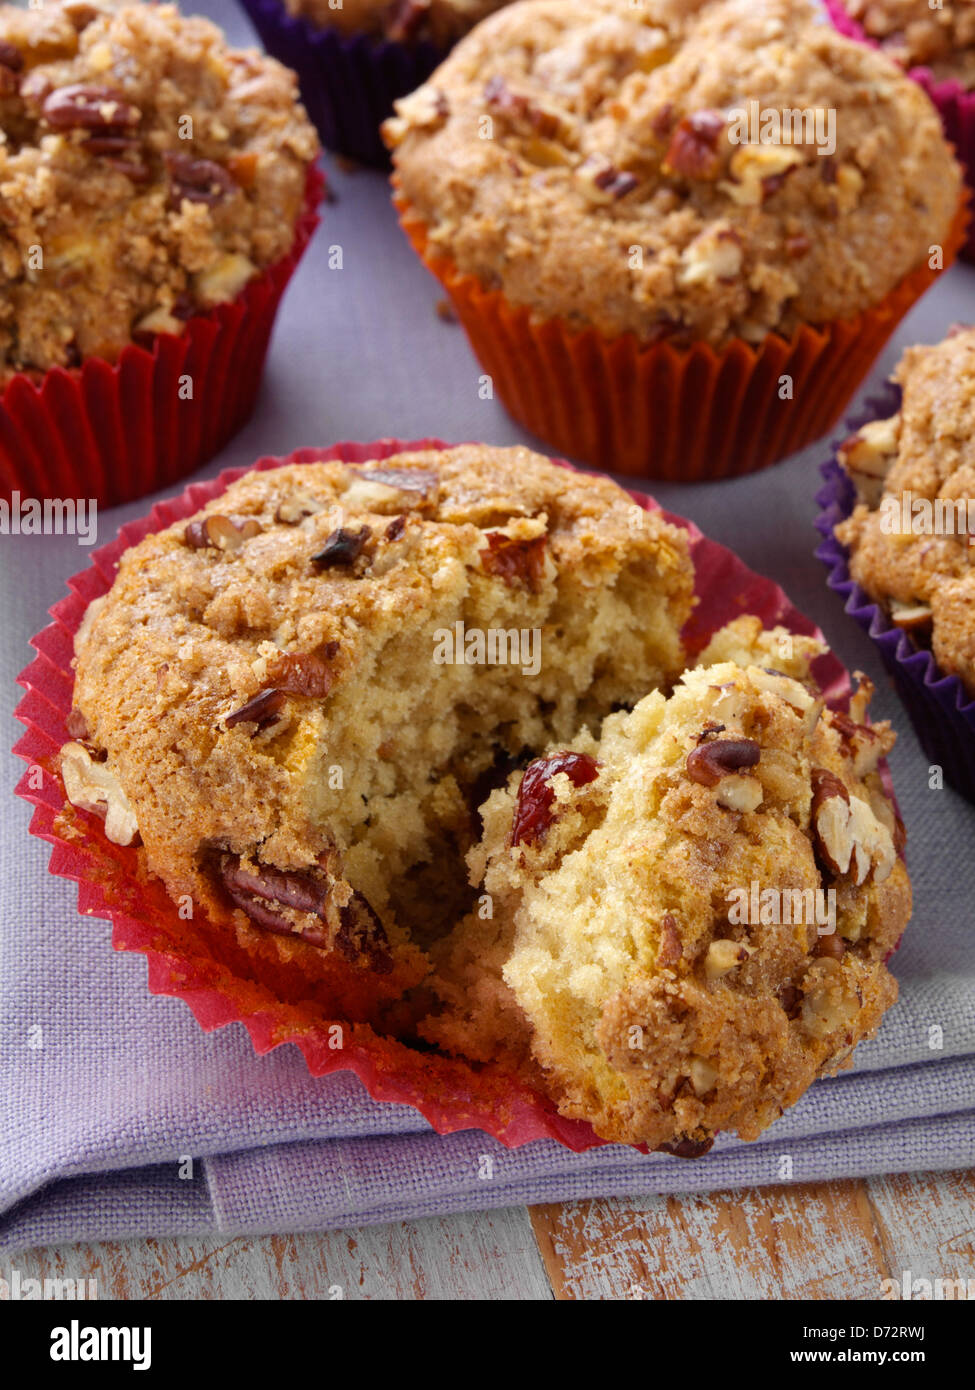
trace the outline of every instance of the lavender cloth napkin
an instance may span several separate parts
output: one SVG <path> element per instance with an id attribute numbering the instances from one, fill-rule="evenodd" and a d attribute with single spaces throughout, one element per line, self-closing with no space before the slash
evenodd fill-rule
<path id="1" fill-rule="evenodd" d="M 783 585 L 798 606 L 823 627 L 842 661 L 877 681 L 876 718 L 891 717 L 901 737 L 890 762 L 908 829 L 916 916 L 893 963 L 902 994 L 877 1039 L 860 1050 L 855 1072 L 818 1085 L 755 1146 L 722 1136 L 708 1157 L 690 1162 L 613 1147 L 578 1156 L 543 1141 L 510 1152 L 477 1131 L 441 1138 L 409 1107 L 375 1104 L 350 1074 L 314 1080 L 291 1047 L 258 1059 L 238 1024 L 206 1036 L 181 1002 L 148 995 L 143 957 L 113 954 L 107 923 L 78 916 L 72 886 L 47 874 L 48 848 L 27 834 L 28 808 L 11 794 L 22 767 L 10 756 L 0 763 L 0 1246 L 7 1251 L 60 1241 L 215 1231 L 244 1233 L 327 1228 L 570 1197 L 700 1190 L 896 1171 L 961 1167 L 975 1163 L 975 860 L 975 810 L 951 791 L 931 788 L 926 761 L 865 635 L 843 614 L 813 555 L 817 448 L 776 469 L 728 484 L 647 489 Z M 496 403 L 478 399 L 478 368 L 459 331 L 433 312 L 439 291 L 415 260 L 395 222 L 381 175 L 333 175 L 338 193 L 286 299 L 254 421 L 199 477 L 303 445 L 391 435 L 529 443 Z M 26 643 L 89 554 L 73 537 L 0 535 L 0 716 L 8 749 L 17 739 L 15 676 L 30 657 Z M 954 320 L 975 318 L 975 270 L 956 267 L 915 310 L 873 375 L 878 382 L 908 342 L 937 340 Z M 239 42 L 251 42 L 244 18 L 228 0 L 202 5 Z M 99 544 L 151 505 L 148 500 L 99 517 Z M 343 270 L 328 269 L 333 246 L 343 247 Z"/>

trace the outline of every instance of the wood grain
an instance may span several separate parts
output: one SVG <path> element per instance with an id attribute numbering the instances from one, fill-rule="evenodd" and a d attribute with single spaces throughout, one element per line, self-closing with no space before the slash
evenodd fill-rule
<path id="1" fill-rule="evenodd" d="M 937 1180 L 922 1174 L 909 1174 L 868 1180 L 868 1189 L 890 1276 L 901 1281 L 904 1271 L 911 1271 L 914 1279 L 963 1279 L 975 1288 L 975 1170 L 941 1174 Z"/>
<path id="2" fill-rule="evenodd" d="M 23 1278 L 96 1278 L 102 1299 L 225 1299 L 510 1300 L 635 1299 L 860 1300 L 880 1297 L 883 1281 L 910 1270 L 913 1278 L 975 1280 L 975 1171 L 774 1187 L 713 1194 L 628 1200 L 608 1199 L 455 1216 L 329 1233 L 228 1239 L 194 1238 L 65 1246 L 20 1254 L 14 1261 Z"/>
<path id="3" fill-rule="evenodd" d="M 514 1208 L 495 1212 L 466 1214 L 339 1232 L 247 1238 L 191 1238 L 65 1246 L 30 1252 L 14 1259 L 24 1278 L 97 1277 L 100 1298 L 145 1299 L 355 1299 L 388 1300 L 550 1299 L 552 1295 L 525 1208 Z"/>
<path id="4" fill-rule="evenodd" d="M 558 1299 L 621 1298 L 684 1299 L 831 1299 L 875 1297 L 885 1270 L 884 1257 L 864 1184 L 856 1182 L 801 1185 L 693 1196 L 629 1200 L 609 1199 L 532 1208 L 532 1221 L 553 1288 Z"/>

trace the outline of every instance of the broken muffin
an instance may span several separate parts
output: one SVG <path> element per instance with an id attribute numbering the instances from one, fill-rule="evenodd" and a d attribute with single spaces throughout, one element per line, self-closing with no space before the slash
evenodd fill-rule
<path id="1" fill-rule="evenodd" d="M 693 1156 L 707 1151 L 719 1129 L 753 1140 L 818 1077 L 848 1065 L 856 1044 L 871 1035 L 898 993 L 885 961 L 908 921 L 911 899 L 907 874 L 897 852 L 903 834 L 877 769 L 895 739 L 887 724 L 866 724 L 870 685 L 862 682 L 847 715 L 831 712 L 804 682 L 780 670 L 723 661 L 687 672 L 669 699 L 659 691 L 605 721 L 599 738 L 585 732 L 565 746 L 555 745 L 491 796 L 483 809 L 484 836 L 469 856 L 472 881 L 482 886 L 480 904 L 439 948 L 435 985 L 442 1007 L 423 1026 L 424 1035 L 446 1049 L 485 1060 L 497 1055 L 527 1071 L 568 1116 L 587 1119 L 602 1138 Z M 797 651 L 791 670 L 801 669 L 805 654 Z"/>
<path id="2" fill-rule="evenodd" d="M 124 554 L 112 592 L 91 606 L 76 641 L 75 740 L 61 754 L 70 800 L 106 815 L 107 833 L 141 838 L 146 864 L 174 896 L 235 927 L 252 949 L 294 959 L 367 1016 L 377 1001 L 397 998 L 427 973 L 426 943 L 457 920 L 471 903 L 462 861 L 478 834 L 477 807 L 513 766 L 674 679 L 684 664 L 679 633 L 692 608 L 693 577 L 685 533 L 636 506 L 615 484 L 562 469 L 526 450 L 470 446 L 396 456 L 373 464 L 314 463 L 250 473 L 195 517 L 147 538 Z"/>

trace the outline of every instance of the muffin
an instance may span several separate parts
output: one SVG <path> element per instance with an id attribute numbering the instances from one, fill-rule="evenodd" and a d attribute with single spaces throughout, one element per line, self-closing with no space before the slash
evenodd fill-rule
<path id="1" fill-rule="evenodd" d="M 251 408 L 277 303 L 313 227 L 321 177 L 312 169 L 319 150 L 315 134 L 296 98 L 295 78 L 274 60 L 228 48 L 218 28 L 202 18 L 183 18 L 174 6 L 68 4 L 33 10 L 0 5 L 0 166 L 4 211 L 0 233 L 0 478 L 6 490 L 18 487 L 32 495 L 92 495 L 107 503 L 128 499 L 197 467 L 243 423 Z M 34 453 L 43 430 L 50 431 L 51 444 Z"/>
<path id="2" fill-rule="evenodd" d="M 618 0 L 520 0 L 481 23 L 386 125 L 404 225 L 429 267 L 444 281 L 486 372 L 515 418 L 559 449 L 611 470 L 686 480 L 748 472 L 807 443 L 832 425 L 901 315 L 931 280 L 930 247 L 941 246 L 950 261 L 956 239 L 961 176 L 926 98 L 888 59 L 839 37 L 804 0 L 721 0 L 691 7 L 655 0 L 634 9 Z M 801 129 L 780 117 L 793 110 L 807 113 Z"/>
<path id="3" fill-rule="evenodd" d="M 389 161 L 379 130 L 382 121 L 392 114 L 394 100 L 422 84 L 462 34 L 509 0 L 346 0 L 338 7 L 327 0 L 241 0 L 266 48 L 299 74 L 303 99 L 326 147 L 351 160 L 382 167 Z"/>
<path id="4" fill-rule="evenodd" d="M 849 1065 L 855 1045 L 873 1033 L 898 991 L 884 961 L 909 920 L 911 897 L 907 873 L 897 854 L 902 832 L 876 767 L 895 739 L 887 724 L 865 724 L 870 687 L 862 684 L 846 716 L 832 713 L 803 682 L 783 672 L 722 660 L 686 673 L 669 699 L 660 691 L 604 721 L 600 738 L 585 732 L 565 748 L 553 748 L 491 796 L 483 810 L 485 834 L 470 856 L 471 872 L 493 901 L 492 920 L 472 914 L 445 943 L 435 983 L 444 1011 L 427 1022 L 426 1035 L 441 1044 L 481 1058 L 501 1047 L 529 1066 L 564 1115 L 587 1118 L 601 1138 L 694 1156 L 707 1151 L 719 1129 L 753 1140 L 818 1077 Z"/>
<path id="5" fill-rule="evenodd" d="M 801 1090 L 814 1068 L 840 1064 L 839 1017 L 848 1048 L 874 1025 L 894 989 L 873 961 L 906 916 L 899 824 L 878 777 L 890 730 L 865 725 L 869 689 L 859 691 L 847 716 L 823 713 L 849 691 L 844 671 L 781 592 L 678 518 L 669 519 L 610 483 L 549 464 L 526 450 L 385 441 L 305 451 L 187 489 L 98 552 L 38 638 L 18 716 L 28 728 L 16 751 L 31 765 L 18 790 L 36 807 L 31 829 L 55 845 L 50 870 L 79 882 L 79 911 L 112 919 L 114 947 L 146 954 L 151 991 L 185 999 L 205 1029 L 242 1021 L 259 1052 L 293 1041 L 315 1075 L 353 1069 L 376 1099 L 415 1105 L 440 1134 L 478 1126 L 510 1146 L 545 1137 L 579 1151 L 619 1136 L 693 1157 L 719 1125 L 750 1132 Z M 599 1087 L 583 1079 L 589 1062 L 547 1029 L 565 1005 L 566 982 L 553 967 L 540 1002 L 526 986 L 533 950 L 552 934 L 546 884 L 569 905 L 569 864 L 584 874 L 613 876 L 605 908 L 576 894 L 562 928 L 567 950 L 581 954 L 568 989 L 605 993 L 608 1062 L 590 1059 Z M 832 899 L 825 921 L 785 928 L 782 941 L 717 900 L 735 864 L 804 901 L 815 880 L 804 835 Z M 698 1011 L 696 1033 L 656 1035 L 660 971 L 678 943 L 684 963 L 667 967 Z M 609 1067 L 632 1072 L 612 1048 L 647 1023 L 647 1074 L 601 1090 Z M 620 959 L 622 894 L 632 905 L 629 931 L 639 959 L 620 990 L 598 968 Z M 707 1062 L 722 1077 L 700 1113 L 674 1070 L 686 1064 L 700 1087 Z M 667 1077 L 674 1114 L 648 1100 L 651 1074 Z M 735 1074 L 734 1057 L 769 1051 L 767 1071 Z M 737 958 L 719 979 L 711 941 Z M 706 670 L 676 687 L 693 651 Z M 599 934 L 598 961 L 582 962 L 582 944 Z M 713 912 L 705 906 L 707 871 L 715 889 Z"/>
<path id="6" fill-rule="evenodd" d="M 833 586 L 840 590 L 877 643 L 905 701 L 928 755 L 967 796 L 975 794 L 971 770 L 975 764 L 975 627 L 972 620 L 975 585 L 972 542 L 975 525 L 975 328 L 962 328 L 937 345 L 909 348 L 903 355 L 885 397 L 868 404 L 866 415 L 837 449 L 835 461 L 824 470 L 829 484 L 820 499 L 825 511 L 820 527 L 828 536 L 820 555 L 833 568 Z"/>
<path id="7" fill-rule="evenodd" d="M 888 56 L 906 70 L 918 67 L 926 67 L 937 81 L 953 80 L 969 91 L 975 88 L 975 11 L 967 0 L 942 0 L 934 6 L 927 0 L 845 0 L 844 9 L 868 37 L 876 41 Z"/>
<path id="8" fill-rule="evenodd" d="M 830 14 L 839 32 L 877 46 L 922 86 L 940 113 L 947 139 L 952 143 L 965 170 L 967 186 L 975 189 L 975 8 L 966 0 L 941 0 L 935 5 L 926 0 L 826 0 Z M 975 257 L 975 233 L 971 229 L 963 252 L 968 259 Z"/>
<path id="9" fill-rule="evenodd" d="M 851 517 L 836 527 L 836 537 L 850 552 L 850 574 L 868 596 L 881 605 L 893 624 L 930 647 L 941 670 L 959 677 L 970 697 L 975 699 L 975 552 L 971 541 L 975 534 L 975 328 L 966 328 L 936 345 L 910 348 L 904 353 L 892 378 L 902 389 L 901 409 L 887 419 L 868 422 L 841 445 L 838 459 L 856 489 L 857 501 Z"/>
<path id="10" fill-rule="evenodd" d="M 427 974 L 426 943 L 471 905 L 463 858 L 476 834 L 476 807 L 528 750 L 541 749 L 671 681 L 684 665 L 679 633 L 691 612 L 693 576 L 684 533 L 637 507 L 612 483 L 568 472 L 526 451 L 468 447 L 400 455 L 371 466 L 313 463 L 248 474 L 193 519 L 148 537 L 123 555 L 111 593 L 90 606 L 76 640 L 75 706 L 60 764 L 69 801 L 105 817 L 106 833 L 124 845 L 140 840 L 146 867 L 176 899 L 226 923 L 249 951 L 299 966 L 345 1017 L 368 1018 Z"/>

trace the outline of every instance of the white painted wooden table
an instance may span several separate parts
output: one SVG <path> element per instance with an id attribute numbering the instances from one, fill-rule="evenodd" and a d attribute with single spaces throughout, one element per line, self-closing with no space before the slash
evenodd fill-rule
<path id="1" fill-rule="evenodd" d="M 975 1171 L 778 1187 L 701 1196 L 597 1200 L 423 1220 L 316 1235 L 158 1240 L 67 1246 L 34 1251 L 16 1258 L 23 1277 L 96 1278 L 100 1299 L 380 1299 L 425 1300 L 649 1299 L 860 1300 L 882 1297 L 882 1282 L 910 1270 L 913 1278 L 975 1280 Z"/>

